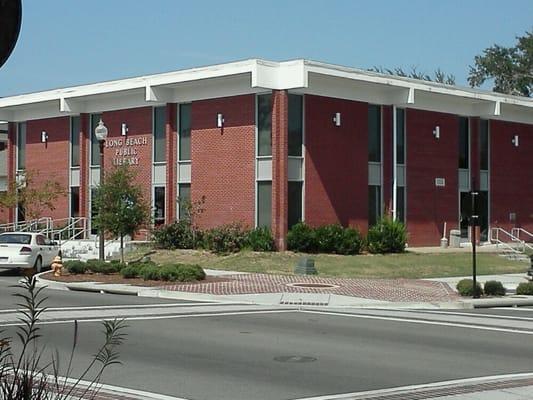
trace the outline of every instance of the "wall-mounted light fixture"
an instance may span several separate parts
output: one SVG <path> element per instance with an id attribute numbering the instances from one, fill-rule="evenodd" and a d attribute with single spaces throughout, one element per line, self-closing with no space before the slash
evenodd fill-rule
<path id="1" fill-rule="evenodd" d="M 122 136 L 126 136 L 128 132 L 128 127 L 126 123 L 122 123 L 121 126 L 121 134 Z"/>
<path id="2" fill-rule="evenodd" d="M 519 137 L 518 135 L 514 135 L 514 136 L 512 140 L 512 144 L 516 147 L 520 146 L 519 145 Z"/>
<path id="3" fill-rule="evenodd" d="M 340 112 L 336 112 L 333 118 L 334 125 L 338 127 L 341 126 L 341 114 Z"/>
<path id="4" fill-rule="evenodd" d="M 41 143 L 47 143 L 48 139 L 48 135 L 46 131 L 42 131 L 41 134 Z"/>
<path id="5" fill-rule="evenodd" d="M 435 128 L 433 130 L 433 136 L 437 139 L 441 138 L 440 137 L 440 126 L 435 126 Z"/>
<path id="6" fill-rule="evenodd" d="M 224 124 L 224 118 L 222 113 L 217 113 L 217 126 L 218 128 L 222 128 Z"/>

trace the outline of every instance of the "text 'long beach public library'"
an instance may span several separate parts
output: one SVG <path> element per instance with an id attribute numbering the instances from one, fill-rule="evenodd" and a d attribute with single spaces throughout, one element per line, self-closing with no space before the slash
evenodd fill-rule
<path id="1" fill-rule="evenodd" d="M 409 246 L 438 245 L 446 223 L 448 229 L 460 229 L 465 237 L 471 189 L 479 191 L 478 211 L 482 239 L 487 239 L 491 227 L 533 229 L 533 100 L 388 75 L 305 60 L 272 62 L 254 59 L 238 62 L 1 98 L 0 119 L 6 121 L 7 144 L 2 147 L 7 155 L 7 181 L 13 181 L 21 171 L 37 170 L 40 176 L 57 180 L 68 194 L 59 198 L 55 211 L 45 213 L 55 219 L 79 216 L 91 218 L 91 188 L 99 184 L 99 147 L 93 130 L 101 119 L 110 131 L 105 146 L 105 170 L 127 162 L 135 171 L 154 210 L 154 224 L 170 223 L 181 217 L 177 198 L 196 200 L 205 197 L 204 211 L 197 221 L 204 228 L 238 221 L 248 226 L 270 226 L 279 249 L 284 249 L 287 230 L 301 219 L 312 226 L 335 223 L 354 226 L 364 232 L 385 212 L 406 223 L 409 234 Z M 22 213 L 12 209 L 0 211 L 0 220 L 10 223 L 22 218 Z"/>

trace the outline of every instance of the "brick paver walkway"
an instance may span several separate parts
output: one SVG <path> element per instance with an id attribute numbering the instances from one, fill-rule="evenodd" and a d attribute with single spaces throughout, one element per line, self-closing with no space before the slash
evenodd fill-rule
<path id="1" fill-rule="evenodd" d="M 187 292 L 220 295 L 233 295 L 261 293 L 324 293 L 387 301 L 404 302 L 437 302 L 456 301 L 459 297 L 446 283 L 409 279 L 358 279 L 324 278 L 313 276 L 301 276 L 258 274 L 242 274 L 223 276 L 228 281 L 210 282 L 191 284 L 178 284 L 166 285 L 162 289 Z M 334 287 L 320 288 L 306 288 L 291 286 L 298 283 L 309 284 L 317 284 L 334 285 Z"/>

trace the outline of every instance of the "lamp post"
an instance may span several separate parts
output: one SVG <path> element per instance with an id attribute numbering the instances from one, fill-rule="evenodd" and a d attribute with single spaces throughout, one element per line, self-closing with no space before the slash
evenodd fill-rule
<path id="1" fill-rule="evenodd" d="M 94 132 L 95 136 L 99 143 L 100 159 L 100 185 L 102 185 L 104 178 L 104 149 L 105 141 L 108 135 L 108 130 L 101 119 L 100 120 Z M 105 244 L 104 231 L 102 227 L 100 227 L 99 232 L 99 260 L 104 262 L 105 258 Z"/>

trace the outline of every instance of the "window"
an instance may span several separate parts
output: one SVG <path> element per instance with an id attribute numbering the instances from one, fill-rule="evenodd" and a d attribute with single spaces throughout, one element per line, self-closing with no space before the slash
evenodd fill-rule
<path id="1" fill-rule="evenodd" d="M 187 161 L 191 159 L 191 104 L 181 104 L 179 111 L 179 161 Z"/>
<path id="2" fill-rule="evenodd" d="M 257 183 L 257 227 L 271 227 L 272 195 L 272 181 L 261 181 Z M 289 186 L 291 183 L 289 181 Z"/>
<path id="3" fill-rule="evenodd" d="M 73 217 L 78 217 L 80 216 L 79 203 L 79 187 L 71 187 L 70 200 L 70 216 Z"/>
<path id="4" fill-rule="evenodd" d="M 271 95 L 268 94 L 257 96 L 257 118 L 258 140 L 258 147 L 257 152 L 258 156 L 272 156 L 271 135 L 271 128 L 272 110 Z"/>
<path id="5" fill-rule="evenodd" d="M 26 123 L 18 123 L 17 136 L 17 170 L 21 170 L 25 169 L 25 165 L 26 141 Z"/>
<path id="6" fill-rule="evenodd" d="M 469 169 L 469 126 L 468 128 L 469 121 L 467 117 L 460 117 L 459 120 L 459 169 Z"/>
<path id="7" fill-rule="evenodd" d="M 303 134 L 303 97 L 300 95 L 289 94 L 288 99 L 288 156 L 302 156 Z"/>
<path id="8" fill-rule="evenodd" d="M 90 122 L 91 140 L 91 166 L 98 166 L 100 163 L 99 147 L 99 143 L 95 135 L 94 131 L 102 117 L 102 114 L 91 114 Z"/>
<path id="9" fill-rule="evenodd" d="M 369 227 L 375 225 L 381 216 L 381 186 L 371 185 L 369 187 L 368 201 L 369 211 L 368 219 Z"/>
<path id="10" fill-rule="evenodd" d="M 154 138 L 153 143 L 154 143 L 153 152 L 153 162 L 165 162 L 166 158 L 165 149 L 166 151 L 166 131 L 165 127 L 166 123 L 166 107 L 162 106 L 163 107 L 155 107 L 153 113 L 153 134 Z"/>
<path id="11" fill-rule="evenodd" d="M 405 187 L 397 187 L 397 205 L 396 216 L 397 220 L 405 224 Z"/>
<path id="12" fill-rule="evenodd" d="M 396 136 L 396 144 L 397 160 L 397 164 L 401 164 L 401 165 L 405 164 L 405 109 L 396 109 L 396 122 L 397 126 L 396 131 L 397 135 Z"/>
<path id="13" fill-rule="evenodd" d="M 381 107 L 377 105 L 369 105 L 368 110 L 368 160 L 371 162 L 381 162 Z"/>
<path id="14" fill-rule="evenodd" d="M 95 236 L 98 232 L 96 228 L 95 227 L 94 220 L 95 218 L 98 214 L 98 210 L 95 203 L 96 192 L 96 188 L 92 187 L 90 192 L 91 198 L 91 234 Z"/>
<path id="15" fill-rule="evenodd" d="M 190 194 L 191 187 L 191 183 L 180 183 L 178 188 L 179 210 L 179 219 L 183 219 L 190 216 L 187 215 L 187 208 L 190 204 L 191 198 L 191 192 Z"/>
<path id="16" fill-rule="evenodd" d="M 479 144 L 480 144 L 479 148 L 480 154 L 480 169 L 487 171 L 489 170 L 489 133 L 488 120 L 480 120 L 480 140 Z"/>
<path id="17" fill-rule="evenodd" d="M 157 226 L 164 224 L 165 220 L 165 187 L 163 186 L 161 187 L 154 187 L 154 224 Z"/>
<path id="18" fill-rule="evenodd" d="M 80 129 L 80 116 L 75 116 L 71 118 L 70 123 L 70 142 L 71 148 L 70 146 L 71 156 L 71 167 L 79 167 L 79 159 L 80 153 L 79 149 Z"/>
<path id="19" fill-rule="evenodd" d="M 41 235 L 37 235 L 36 238 L 36 244 L 39 245 L 45 245 L 45 237 Z"/>
<path id="20" fill-rule="evenodd" d="M 295 181 L 288 181 L 288 227 L 289 229 L 297 223 L 302 221 L 302 192 L 303 182 Z"/>
<path id="21" fill-rule="evenodd" d="M 0 141 L 0 151 L 5 151 L 7 147 L 6 148 L 6 143 L 2 141 Z"/>

